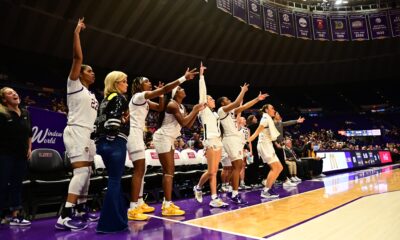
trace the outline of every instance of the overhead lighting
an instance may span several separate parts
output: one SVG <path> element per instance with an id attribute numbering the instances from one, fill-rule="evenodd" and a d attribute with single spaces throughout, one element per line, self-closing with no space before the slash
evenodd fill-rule
<path id="1" fill-rule="evenodd" d="M 339 5 L 343 3 L 343 1 L 341 0 L 336 0 L 335 3 L 335 5 Z"/>
<path id="2" fill-rule="evenodd" d="M 328 0 L 323 0 L 324 3 L 328 2 Z"/>
<path id="3" fill-rule="evenodd" d="M 343 0 L 343 4 L 347 4 L 349 2 L 347 0 Z"/>

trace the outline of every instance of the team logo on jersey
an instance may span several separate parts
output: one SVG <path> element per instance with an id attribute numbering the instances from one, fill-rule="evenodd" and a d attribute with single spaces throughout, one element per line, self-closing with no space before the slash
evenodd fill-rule
<path id="1" fill-rule="evenodd" d="M 85 147 L 85 152 L 89 152 L 89 147 Z"/>

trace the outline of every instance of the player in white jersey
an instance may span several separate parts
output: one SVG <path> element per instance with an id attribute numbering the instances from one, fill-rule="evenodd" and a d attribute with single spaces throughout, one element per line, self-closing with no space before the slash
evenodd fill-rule
<path id="1" fill-rule="evenodd" d="M 190 114 L 186 114 L 184 106 L 182 105 L 182 101 L 186 96 L 184 89 L 179 86 L 173 90 L 171 99 L 167 105 L 164 116 L 161 114 L 160 118 L 162 121 L 161 127 L 154 133 L 153 138 L 154 145 L 159 157 L 160 162 L 163 170 L 163 188 L 165 199 L 162 205 L 162 215 L 167 216 L 178 216 L 186 213 L 177 206 L 172 203 L 172 194 L 173 178 L 175 170 L 174 157 L 174 142 L 177 137 L 181 135 L 181 127 L 185 127 L 190 128 L 193 124 L 199 111 L 204 109 L 204 104 L 198 104 L 194 106 Z"/>
<path id="2" fill-rule="evenodd" d="M 66 152 L 71 162 L 73 170 L 73 176 L 69 185 L 67 200 L 61 214 L 55 226 L 58 229 L 70 229 L 75 231 L 83 229 L 87 227 L 86 220 L 93 221 L 98 221 L 98 215 L 89 211 L 86 205 L 87 198 L 90 180 L 91 167 L 95 153 L 95 146 L 93 140 L 90 139 L 97 113 L 98 105 L 95 95 L 90 92 L 88 88 L 95 80 L 95 76 L 91 67 L 87 65 L 82 65 L 83 56 L 80 41 L 80 31 L 84 29 L 85 25 L 82 18 L 79 20 L 74 33 L 73 44 L 73 61 L 70 73 L 67 82 L 67 89 L 68 121 L 63 136 Z M 73 207 L 75 207 L 77 214 L 82 217 L 86 221 L 78 221 L 72 217 Z"/>
<path id="3" fill-rule="evenodd" d="M 275 115 L 275 111 L 273 106 L 269 104 L 265 104 L 261 109 L 263 115 L 261 120 L 259 126 L 253 134 L 248 140 L 250 142 L 252 141 L 259 135 L 257 147 L 258 154 L 263 160 L 263 162 L 268 164 L 270 168 L 267 178 L 265 180 L 266 183 L 264 188 L 261 193 L 261 197 L 269 199 L 279 197 L 279 195 L 275 193 L 272 187 L 283 168 L 274 150 L 273 143 L 276 140 L 280 133 L 276 128 L 274 123 L 272 119 Z"/>
<path id="4" fill-rule="evenodd" d="M 212 207 L 225 207 L 229 205 L 222 201 L 217 194 L 217 175 L 219 163 L 221 161 L 222 149 L 222 145 L 220 127 L 220 123 L 218 114 L 214 112 L 215 106 L 215 100 L 211 96 L 207 95 L 207 91 L 204 76 L 205 67 L 201 62 L 200 71 L 199 92 L 200 96 L 199 101 L 201 103 L 206 102 L 207 104 L 206 108 L 199 113 L 200 121 L 204 130 L 203 143 L 205 150 L 205 155 L 207 159 L 207 163 L 208 167 L 206 172 L 201 177 L 197 185 L 193 188 L 196 200 L 201 203 L 203 199 L 202 196 L 202 188 L 208 179 L 209 180 L 211 195 L 211 200 L 209 204 Z"/>
<path id="5" fill-rule="evenodd" d="M 242 105 L 239 105 L 243 99 L 245 93 L 248 89 L 248 84 L 244 84 L 240 93 L 234 102 L 232 102 L 226 97 L 221 97 L 217 99 L 216 103 L 218 110 L 218 114 L 220 118 L 221 122 L 221 127 L 223 134 L 223 141 L 224 148 L 232 162 L 232 185 L 233 189 L 231 199 L 232 202 L 239 204 L 245 204 L 241 197 L 238 193 L 240 172 L 242 168 L 243 148 L 244 144 L 242 142 L 241 138 L 241 134 L 238 129 L 235 123 L 235 115 L 240 113 L 245 110 L 251 107 L 260 101 L 265 99 L 269 94 L 265 94 L 259 93 L 258 97 Z"/>
<path id="6" fill-rule="evenodd" d="M 128 211 L 128 220 L 146 220 L 149 218 L 142 213 L 149 213 L 155 211 L 154 207 L 148 206 L 143 200 L 144 176 L 146 172 L 145 153 L 145 145 L 143 137 L 146 119 L 149 109 L 160 112 L 164 110 L 164 95 L 172 90 L 184 81 L 193 79 L 196 74 L 195 69 L 189 70 L 188 68 L 184 76 L 164 86 L 161 82 L 156 89 L 152 91 L 152 86 L 150 80 L 144 77 L 138 77 L 133 80 L 132 87 L 132 97 L 129 103 L 130 119 L 130 134 L 129 134 L 127 146 L 130 158 L 133 162 L 134 166 L 131 184 L 131 197 L 130 208 Z M 159 96 L 159 104 L 150 100 L 155 98 Z"/>
<path id="7" fill-rule="evenodd" d="M 242 142 L 244 146 L 243 151 L 243 161 L 242 168 L 240 172 L 240 183 L 239 188 L 243 190 L 245 189 L 249 189 L 251 187 L 246 186 L 244 181 L 245 177 L 245 169 L 247 162 L 247 160 L 252 158 L 253 154 L 251 143 L 248 143 L 247 140 L 249 139 L 250 135 L 250 129 L 246 127 L 246 120 L 245 118 L 240 116 L 237 122 L 239 130 L 241 134 L 241 136 Z"/>

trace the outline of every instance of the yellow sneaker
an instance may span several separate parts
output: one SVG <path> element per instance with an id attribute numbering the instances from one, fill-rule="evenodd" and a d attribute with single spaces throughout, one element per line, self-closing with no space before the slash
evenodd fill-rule
<path id="1" fill-rule="evenodd" d="M 180 207 L 175 205 L 172 203 L 171 202 L 170 207 L 172 207 L 176 209 L 180 209 Z M 165 206 L 165 205 L 164 201 L 162 205 L 162 210 L 164 210 Z"/>
<path id="2" fill-rule="evenodd" d="M 185 214 L 185 211 L 184 211 L 180 209 L 175 205 L 172 204 L 168 207 L 166 207 L 162 208 L 162 215 L 165 216 L 180 216 Z"/>
<path id="3" fill-rule="evenodd" d="M 128 218 L 129 220 L 142 221 L 147 220 L 149 217 L 147 215 L 143 214 L 142 210 L 140 208 L 137 208 L 133 209 L 129 209 L 128 212 Z"/>
<path id="4" fill-rule="evenodd" d="M 142 211 L 142 213 L 151 213 L 155 211 L 155 208 L 150 206 L 145 203 L 141 204 L 139 207 Z"/>

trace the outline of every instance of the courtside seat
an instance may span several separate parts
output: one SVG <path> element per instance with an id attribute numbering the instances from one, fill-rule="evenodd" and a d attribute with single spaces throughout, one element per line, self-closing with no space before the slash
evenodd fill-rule
<path id="1" fill-rule="evenodd" d="M 29 178 L 31 182 L 30 186 L 31 208 L 30 215 L 34 218 L 40 205 L 46 205 L 57 204 L 61 206 L 65 199 L 70 179 L 66 174 L 63 159 L 57 151 L 53 149 L 43 148 L 33 150 L 31 158 L 29 162 Z"/>
<path id="2" fill-rule="evenodd" d="M 158 155 L 155 149 L 149 149 L 145 150 L 145 160 L 148 167 L 148 168 L 147 172 L 150 173 L 161 172 L 161 163 L 160 163 Z"/>

